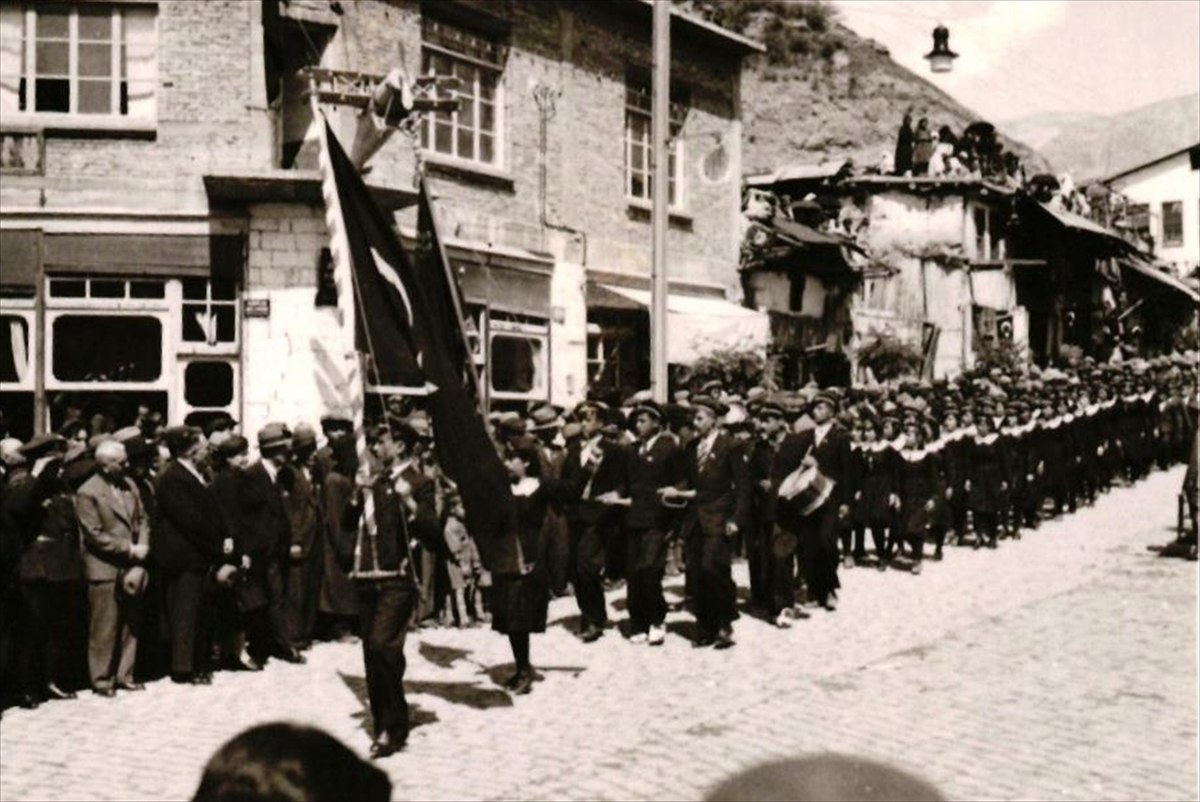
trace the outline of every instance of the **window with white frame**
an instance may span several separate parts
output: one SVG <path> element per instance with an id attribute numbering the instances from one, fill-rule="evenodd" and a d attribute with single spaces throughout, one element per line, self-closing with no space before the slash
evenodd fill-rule
<path id="1" fill-rule="evenodd" d="M 228 345 L 237 343 L 238 296 L 236 282 L 230 278 L 187 278 L 182 280 L 182 341 L 186 345 L 215 347 L 221 345 Z"/>
<path id="2" fill-rule="evenodd" d="M 1183 205 L 1181 201 L 1162 202 L 1162 245 L 1167 246 L 1178 246 L 1183 244 Z"/>
<path id="3" fill-rule="evenodd" d="M 549 351 L 549 323 L 543 319 L 492 311 L 489 315 L 488 327 L 490 384 L 493 398 L 502 399 L 544 399 L 548 397 Z"/>
<path id="4" fill-rule="evenodd" d="M 0 5 L 0 111 L 6 115 L 27 114 L 49 119 L 69 117 L 75 119 L 153 121 L 156 115 L 157 58 L 156 9 L 153 5 L 18 3 L 5 2 Z"/>
<path id="5" fill-rule="evenodd" d="M 653 196 L 653 171 L 652 156 L 653 152 L 651 87 L 647 75 L 638 71 L 632 71 L 626 75 L 625 152 L 626 190 L 630 198 L 642 201 L 651 201 Z M 686 114 L 686 104 L 673 90 L 669 113 L 670 140 L 668 144 L 668 157 L 669 207 L 678 209 L 684 206 L 683 157 L 684 144 L 680 136 Z"/>
<path id="6" fill-rule="evenodd" d="M 437 111 L 427 114 L 420 130 L 422 148 L 439 154 L 492 166 L 502 166 L 503 118 L 503 70 L 507 51 L 504 43 L 497 39 L 434 18 L 424 17 L 422 28 L 422 74 L 454 77 L 459 78 L 459 110 L 452 112 Z"/>
<path id="7" fill-rule="evenodd" d="M 972 205 L 973 251 L 975 261 L 998 261 L 1005 259 L 1005 248 L 1003 236 L 1003 225 L 998 211 L 979 205 Z"/>

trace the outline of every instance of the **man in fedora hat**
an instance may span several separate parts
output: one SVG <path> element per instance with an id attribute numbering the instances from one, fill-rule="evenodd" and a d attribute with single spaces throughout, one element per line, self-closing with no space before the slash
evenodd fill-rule
<path id="1" fill-rule="evenodd" d="M 245 470 L 241 496 L 241 519 L 239 551 L 251 558 L 245 581 L 256 588 L 260 597 L 266 600 L 266 615 L 258 614 L 248 623 L 249 653 L 260 665 L 273 656 L 294 663 L 305 663 L 304 657 L 290 640 L 286 608 L 287 573 L 292 551 L 292 537 L 282 477 L 289 464 L 292 440 L 288 427 L 281 423 L 268 423 L 256 434 L 260 459 Z"/>
<path id="2" fill-rule="evenodd" d="M 316 471 L 317 435 L 311 426 L 301 423 L 293 430 L 291 451 L 288 462 L 280 474 L 285 494 L 285 504 L 290 536 L 285 584 L 284 617 L 289 645 L 298 650 L 308 649 L 312 642 L 315 626 L 323 556 L 322 516 L 318 491 L 320 481 Z"/>
<path id="3" fill-rule="evenodd" d="M 671 510 L 663 504 L 659 489 L 680 484 L 683 480 L 682 452 L 674 435 L 664 430 L 664 413 L 657 403 L 649 399 L 639 402 L 631 412 L 638 441 L 629 464 L 629 491 L 631 503 L 627 516 L 627 601 L 633 642 L 661 646 L 665 637 L 664 621 L 667 608 L 662 585 L 666 562 L 667 542 L 672 516 Z"/>
<path id="4" fill-rule="evenodd" d="M 212 631 L 209 574 L 224 561 L 223 546 L 228 533 L 205 471 L 207 444 L 200 430 L 190 426 L 176 426 L 164 431 L 164 440 L 173 460 L 155 480 L 157 511 L 155 535 L 154 564 L 164 578 L 167 616 L 170 635 L 170 675 L 177 683 L 206 684 L 211 682 L 209 662 Z"/>
<path id="5" fill-rule="evenodd" d="M 687 546 L 689 572 L 694 570 L 695 607 L 697 623 L 697 635 L 694 645 L 700 647 L 715 645 L 719 650 L 734 646 L 732 624 L 735 614 L 736 590 L 731 573 L 733 541 L 739 531 L 749 526 L 752 495 L 746 459 L 731 437 L 719 429 L 718 422 L 726 410 L 721 402 L 707 395 L 691 399 L 697 436 L 686 448 L 684 457 L 685 489 L 674 487 L 661 488 L 661 495 L 669 503 L 684 499 L 688 504 L 680 534 Z"/>
<path id="6" fill-rule="evenodd" d="M 542 482 L 561 480 L 566 459 L 566 448 L 559 443 L 559 436 L 564 426 L 564 421 L 556 409 L 548 404 L 536 407 L 531 413 L 527 429 L 537 439 Z M 546 562 L 552 594 L 559 597 L 566 595 L 571 575 L 570 552 L 570 536 L 565 510 L 551 505 L 547 510 L 545 521 Z"/>

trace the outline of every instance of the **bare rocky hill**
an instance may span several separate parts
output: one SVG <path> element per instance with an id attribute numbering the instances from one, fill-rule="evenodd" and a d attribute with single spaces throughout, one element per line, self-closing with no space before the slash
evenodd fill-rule
<path id="1" fill-rule="evenodd" d="M 1106 177 L 1200 142 L 1200 94 L 1192 94 L 1157 102 L 1112 116 L 1062 113 L 1037 115 L 1005 123 L 999 128 L 1035 145 L 1055 170 L 1068 172 L 1077 180 Z"/>
<path id="2" fill-rule="evenodd" d="M 745 124 L 744 171 L 748 174 L 768 172 L 786 164 L 816 162 L 851 157 L 860 168 L 877 163 L 882 153 L 893 153 L 897 131 L 905 111 L 911 109 L 915 120 L 927 116 L 934 130 L 948 124 L 957 133 L 981 118 L 930 82 L 892 60 L 886 48 L 838 24 L 836 9 L 823 2 L 781 2 L 777 0 L 676 0 L 689 11 L 764 42 L 769 53 L 749 59 L 743 82 L 743 111 Z M 1046 161 L 1024 144 L 1002 136 L 1004 145 L 1021 156 L 1030 174 L 1046 168 Z"/>

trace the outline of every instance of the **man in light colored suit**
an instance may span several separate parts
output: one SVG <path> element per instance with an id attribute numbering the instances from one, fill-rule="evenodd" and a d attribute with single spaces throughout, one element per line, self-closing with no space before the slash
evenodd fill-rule
<path id="1" fill-rule="evenodd" d="M 150 548 L 150 529 L 136 485 L 125 474 L 127 455 L 124 445 L 116 441 L 104 441 L 97 446 L 95 456 L 98 471 L 76 491 L 76 512 L 82 534 L 84 572 L 87 580 L 90 615 L 88 658 L 89 673 L 93 692 L 110 698 L 118 689 L 141 690 L 144 686 L 134 681 L 133 674 L 141 617 L 141 596 L 147 581 L 145 562 Z"/>

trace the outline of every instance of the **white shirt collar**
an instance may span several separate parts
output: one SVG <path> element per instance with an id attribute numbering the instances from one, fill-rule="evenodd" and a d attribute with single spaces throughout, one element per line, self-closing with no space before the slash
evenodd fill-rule
<path id="1" fill-rule="evenodd" d="M 192 461 L 186 458 L 180 457 L 177 461 L 182 465 L 200 481 L 202 485 L 207 485 L 207 481 Z"/>
<path id="2" fill-rule="evenodd" d="M 648 440 L 641 444 L 640 448 L 643 453 L 650 450 L 665 432 L 664 430 L 659 430 Z"/>
<path id="3" fill-rule="evenodd" d="M 821 443 L 832 427 L 833 421 L 831 420 L 821 424 L 814 426 L 814 442 L 818 445 Z"/>
<path id="4" fill-rule="evenodd" d="M 263 458 L 260 461 L 265 471 L 267 472 L 270 479 L 273 484 L 277 482 L 278 468 L 270 459 Z"/>

